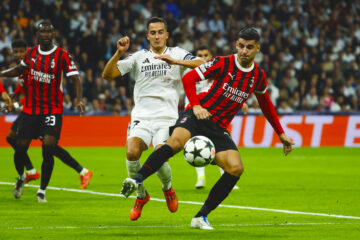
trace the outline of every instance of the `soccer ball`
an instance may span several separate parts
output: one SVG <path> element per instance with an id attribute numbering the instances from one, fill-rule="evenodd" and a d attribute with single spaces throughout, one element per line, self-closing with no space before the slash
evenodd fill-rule
<path id="1" fill-rule="evenodd" d="M 210 139 L 204 136 L 194 136 L 187 141 L 184 147 L 184 156 L 186 161 L 191 165 L 195 167 L 202 167 L 207 165 L 213 161 L 215 156 L 215 149 L 214 145 Z"/>

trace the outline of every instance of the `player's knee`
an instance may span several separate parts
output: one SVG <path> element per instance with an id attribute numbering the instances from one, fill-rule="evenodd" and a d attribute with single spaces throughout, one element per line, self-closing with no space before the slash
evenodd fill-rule
<path id="1" fill-rule="evenodd" d="M 16 144 L 14 143 L 16 143 L 15 139 L 9 136 L 8 137 L 7 135 L 6 140 L 14 149 Z"/>
<path id="2" fill-rule="evenodd" d="M 170 146 L 174 152 L 175 153 L 176 153 L 182 150 L 185 144 L 183 142 L 180 138 L 176 137 L 172 137 L 165 143 Z"/>
<path id="3" fill-rule="evenodd" d="M 130 147 L 128 147 L 126 151 L 127 159 L 127 160 L 131 161 L 135 161 L 139 160 L 140 157 L 142 152 L 140 148 Z"/>
<path id="4" fill-rule="evenodd" d="M 236 165 L 232 165 L 230 169 L 227 172 L 232 175 L 235 176 L 240 177 L 244 171 L 244 166 L 243 168 L 242 164 L 234 164 Z"/>

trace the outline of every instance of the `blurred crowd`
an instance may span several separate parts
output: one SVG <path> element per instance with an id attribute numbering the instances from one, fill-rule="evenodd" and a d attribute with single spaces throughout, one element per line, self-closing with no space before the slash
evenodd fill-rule
<path id="1" fill-rule="evenodd" d="M 279 113 L 291 113 L 295 111 L 338 112 L 352 112 L 360 110 L 360 0 L 327 1 L 321 0 L 163 0 L 2 0 L 0 7 L 0 68 L 5 69 L 15 64 L 11 54 L 11 40 L 16 39 L 25 39 L 30 46 L 36 44 L 35 29 L 36 23 L 41 19 L 49 19 L 57 30 L 56 43 L 71 53 L 78 64 L 83 85 L 83 93 L 87 106 L 87 114 L 103 114 L 128 115 L 133 105 L 132 95 L 134 80 L 131 74 L 112 81 L 106 81 L 100 77 L 105 64 L 116 50 L 116 41 L 125 34 L 131 38 L 130 53 L 148 47 L 146 36 L 146 20 L 152 16 L 158 16 L 167 19 L 170 36 L 167 46 L 178 46 L 192 52 L 199 46 L 207 45 L 214 56 L 231 54 L 236 52 L 234 43 L 237 38 L 237 32 L 244 25 L 254 25 L 261 34 L 261 52 L 255 60 L 267 73 L 268 88 L 271 98 Z M 65 113 L 73 114 L 73 86 L 71 82 L 63 81 Z M 17 86 L 17 79 L 1 79 L 7 91 L 11 94 Z M 257 102 L 252 96 L 247 102 L 250 108 L 250 113 L 260 112 Z M 179 109 L 183 109 L 183 104 L 179 104 Z"/>

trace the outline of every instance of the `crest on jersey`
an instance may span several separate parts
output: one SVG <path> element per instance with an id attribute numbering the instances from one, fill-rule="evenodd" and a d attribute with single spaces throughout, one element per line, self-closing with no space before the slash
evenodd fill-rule
<path id="1" fill-rule="evenodd" d="M 187 117 L 183 117 L 180 121 L 180 123 L 185 123 L 187 121 Z"/>
<path id="2" fill-rule="evenodd" d="M 51 64 L 51 68 L 54 68 L 55 67 L 55 63 L 54 59 L 52 59 Z"/>
<path id="3" fill-rule="evenodd" d="M 250 88 L 253 87 L 254 81 L 254 77 L 250 77 Z"/>

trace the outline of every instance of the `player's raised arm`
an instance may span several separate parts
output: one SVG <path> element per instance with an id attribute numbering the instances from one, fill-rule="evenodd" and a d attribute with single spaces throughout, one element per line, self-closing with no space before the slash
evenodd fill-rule
<path id="1" fill-rule="evenodd" d="M 178 65 L 192 69 L 197 67 L 205 63 L 204 59 L 198 58 L 191 60 L 186 60 L 176 59 L 172 58 L 169 54 L 164 54 L 166 55 L 159 55 L 154 57 L 154 58 L 162 60 L 169 64 L 174 65 Z"/>
<path id="2" fill-rule="evenodd" d="M 126 36 L 118 40 L 117 45 L 117 50 L 115 53 L 106 64 L 102 74 L 102 78 L 107 79 L 105 80 L 110 80 L 115 78 L 121 76 L 121 72 L 119 70 L 117 66 L 117 62 L 120 58 L 130 46 L 130 41 L 129 37 Z"/>

